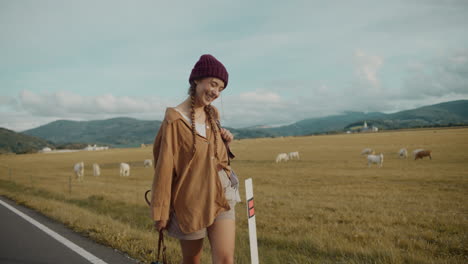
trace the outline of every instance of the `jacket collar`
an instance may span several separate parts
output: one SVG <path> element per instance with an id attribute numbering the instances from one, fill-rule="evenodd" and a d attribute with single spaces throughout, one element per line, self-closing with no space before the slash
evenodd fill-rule
<path id="1" fill-rule="evenodd" d="M 170 123 L 171 123 L 179 119 L 186 121 L 179 112 L 172 107 L 167 107 L 166 110 L 165 115 L 165 119 Z"/>
<path id="2" fill-rule="evenodd" d="M 180 119 L 184 123 L 186 124 L 189 129 L 192 129 L 191 124 L 176 110 L 172 107 L 168 107 L 166 108 L 165 119 L 170 123 Z M 205 137 L 197 133 L 196 134 L 203 138 L 208 139 L 210 134 L 207 130 L 207 134 L 206 132 L 207 137 Z"/>

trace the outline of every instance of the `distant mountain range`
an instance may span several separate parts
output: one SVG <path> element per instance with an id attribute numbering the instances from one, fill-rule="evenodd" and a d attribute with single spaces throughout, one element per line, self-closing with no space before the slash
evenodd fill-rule
<path id="1" fill-rule="evenodd" d="M 294 136 L 344 132 L 348 130 L 356 130 L 366 121 L 369 126 L 376 126 L 381 130 L 424 127 L 468 125 L 468 100 L 459 100 L 422 107 L 390 114 L 375 112 L 368 113 L 358 112 L 348 112 L 338 115 L 317 118 L 305 119 L 292 124 L 278 127 L 256 126 L 248 128 L 237 129 L 227 127 L 237 139 L 264 137 Z M 0 135 L 0 149 L 13 152 L 23 151 L 18 147 L 25 144 L 40 149 L 46 146 L 82 146 L 88 144 L 108 145 L 114 147 L 131 147 L 138 146 L 142 143 L 151 144 L 161 124 L 161 121 L 147 121 L 124 117 L 119 117 L 105 120 L 83 121 L 58 120 L 45 125 L 18 133 L 2 128 Z M 13 137 L 12 133 L 17 134 Z"/>
<path id="2" fill-rule="evenodd" d="M 161 125 L 161 121 L 148 121 L 125 117 L 119 117 L 105 120 L 81 121 L 58 120 L 36 128 L 24 131 L 22 133 L 33 136 L 46 139 L 56 143 L 83 142 L 81 143 L 117 146 L 121 147 L 141 145 L 141 143 L 152 143 L 157 131 Z"/>
<path id="3" fill-rule="evenodd" d="M 306 135 L 336 132 L 343 132 L 362 125 L 365 120 L 368 125 L 376 126 L 381 130 L 424 127 L 448 126 L 461 125 L 468 125 L 468 100 L 457 100 L 418 108 L 410 110 L 401 111 L 396 113 L 388 114 L 377 112 L 366 113 L 360 112 L 349 112 L 339 115 L 307 119 L 294 123 L 290 125 L 273 128 L 259 129 L 266 130 L 276 136 L 291 136 Z"/>

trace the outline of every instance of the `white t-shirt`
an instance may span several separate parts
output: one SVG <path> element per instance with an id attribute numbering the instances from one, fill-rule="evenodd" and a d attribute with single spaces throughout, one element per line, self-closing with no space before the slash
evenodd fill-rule
<path id="1" fill-rule="evenodd" d="M 195 124 L 196 130 L 199 134 L 206 138 L 206 125 L 203 123 L 198 123 L 196 122 Z M 173 109 L 177 110 L 191 125 L 191 122 L 190 118 L 189 118 L 178 109 L 176 108 Z"/>

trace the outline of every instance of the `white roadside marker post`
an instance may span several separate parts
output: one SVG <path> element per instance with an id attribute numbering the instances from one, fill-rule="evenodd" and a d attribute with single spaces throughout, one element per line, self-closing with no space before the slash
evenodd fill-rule
<path id="1" fill-rule="evenodd" d="M 254 207 L 253 188 L 252 180 L 253 179 L 249 178 L 245 180 L 246 196 L 247 212 L 248 220 L 249 234 L 250 248 L 251 260 L 251 264 L 259 264 L 258 255 L 257 239 L 256 228 L 255 211 Z"/>

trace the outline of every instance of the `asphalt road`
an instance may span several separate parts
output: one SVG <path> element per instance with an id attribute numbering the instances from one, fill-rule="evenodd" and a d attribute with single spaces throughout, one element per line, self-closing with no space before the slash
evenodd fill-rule
<path id="1" fill-rule="evenodd" d="M 48 218 L 39 213 L 32 210 L 16 204 L 12 201 L 4 197 L 0 196 L 0 263 L 48 264 L 59 263 L 75 264 L 82 263 L 110 264 L 119 263 L 138 263 L 138 262 L 111 248 L 94 242 L 67 228 L 62 224 Z M 14 212 L 14 209 L 25 215 L 33 219 L 29 221 Z M 9 210 L 8 205 L 14 208 Z"/>

